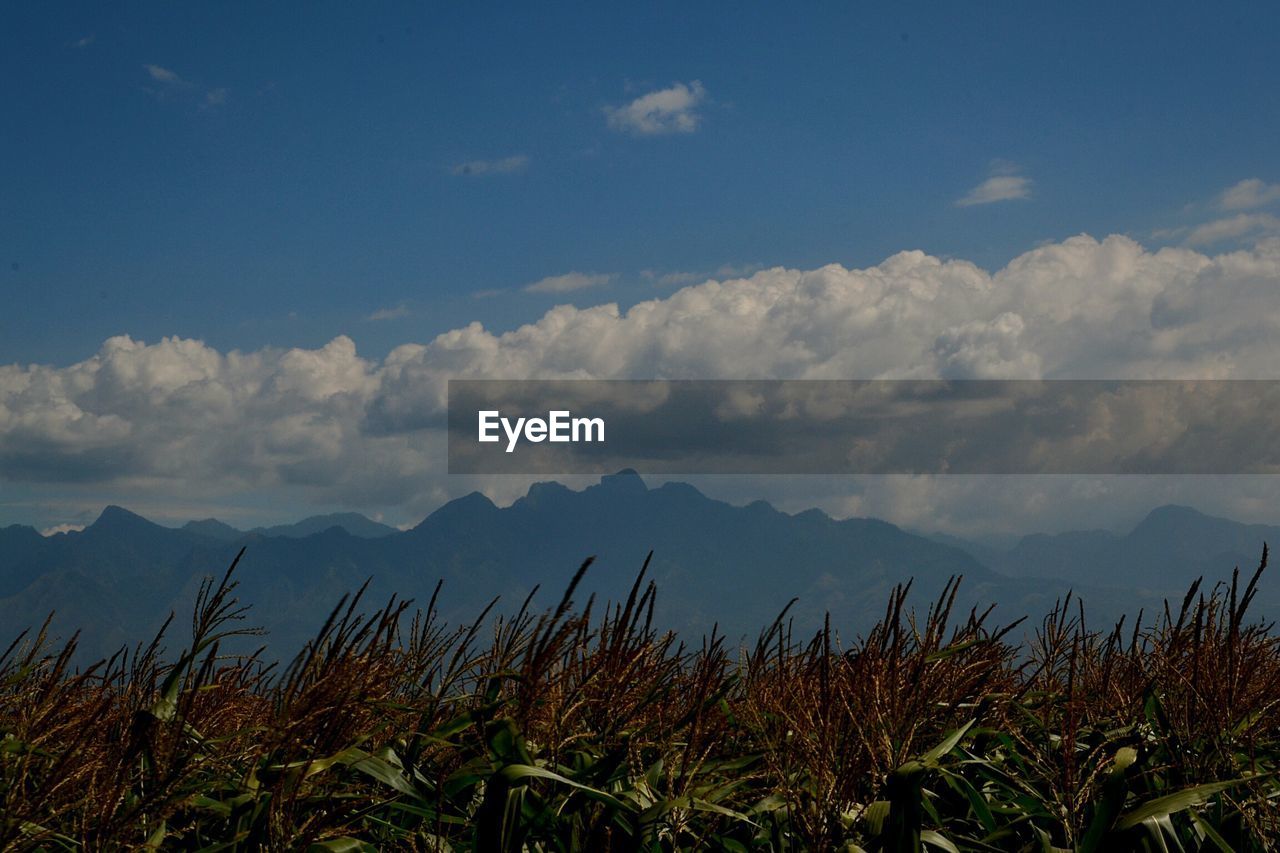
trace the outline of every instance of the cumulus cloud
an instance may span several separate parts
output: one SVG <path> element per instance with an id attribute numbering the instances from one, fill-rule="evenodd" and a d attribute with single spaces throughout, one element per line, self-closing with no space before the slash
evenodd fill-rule
<path id="1" fill-rule="evenodd" d="M 477 176 L 501 174 L 509 174 L 524 171 L 528 166 L 530 159 L 527 155 L 520 154 L 503 158 L 491 160 L 480 159 L 463 162 L 456 165 L 450 170 L 452 174 L 462 176 Z"/>
<path id="2" fill-rule="evenodd" d="M 994 273 L 962 259 L 945 260 L 917 251 L 901 252 L 869 268 L 765 269 L 746 277 L 706 281 L 622 310 L 616 305 L 556 306 L 535 322 L 498 334 L 474 322 L 425 342 L 400 345 L 381 360 L 361 356 L 346 336 L 321 348 L 222 352 L 194 339 L 166 338 L 149 344 L 124 336 L 109 339 L 93 357 L 73 365 L 0 365 L 0 481 L 110 484 L 141 493 L 204 494 L 213 489 L 290 489 L 314 502 L 366 507 L 430 507 L 459 483 L 442 484 L 445 455 L 442 431 L 449 378 L 1163 378 L 1276 378 L 1280 358 L 1280 319 L 1275 296 L 1280 280 L 1280 239 L 1264 240 L 1247 249 L 1212 255 L 1177 246 L 1151 251 L 1129 238 L 1080 236 L 1030 250 Z"/>
<path id="3" fill-rule="evenodd" d="M 528 292 L 557 294 L 575 291 L 606 284 L 616 278 L 615 274 L 585 273 L 572 271 L 564 274 L 546 277 L 525 286 L 524 290 Z"/>
<path id="4" fill-rule="evenodd" d="M 1280 201 L 1280 184 L 1268 184 L 1258 178 L 1250 178 L 1241 181 L 1224 191 L 1218 200 L 1218 206 L 1226 211 L 1251 209 L 1261 207 Z"/>
<path id="5" fill-rule="evenodd" d="M 1024 176 L 1012 174 L 1002 174 L 993 176 L 984 181 L 955 202 L 956 206 L 965 207 L 1012 200 L 1029 199 L 1031 195 L 1032 180 Z"/>
<path id="6" fill-rule="evenodd" d="M 954 326 L 940 334 L 935 341 L 933 351 L 938 373 L 943 379 L 998 379 L 1015 377 L 1038 376 L 1042 370 L 1039 356 L 1021 346 L 1021 338 L 1026 326 L 1025 320 L 1017 313 L 1005 312 L 991 320 L 976 320 Z"/>
<path id="7" fill-rule="evenodd" d="M 677 83 L 667 88 L 653 91 L 643 95 L 624 105 L 605 107 L 606 122 L 611 129 L 641 135 L 657 135 L 677 133 L 692 133 L 698 129 L 702 118 L 697 109 L 705 102 L 707 95 L 705 88 L 700 81 L 695 80 L 688 84 Z"/>

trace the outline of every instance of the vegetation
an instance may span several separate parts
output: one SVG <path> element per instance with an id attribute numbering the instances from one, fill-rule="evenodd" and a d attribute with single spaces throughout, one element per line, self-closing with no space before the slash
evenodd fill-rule
<path id="1" fill-rule="evenodd" d="M 70 665 L 76 642 L 53 650 L 44 632 L 21 636 L 0 658 L 0 848 L 58 850 L 671 850 L 1264 850 L 1280 832 L 1276 773 L 1280 747 L 1280 641 L 1270 628 L 1245 618 L 1267 555 L 1255 575 L 1209 590 L 1193 586 L 1180 606 L 1137 624 L 1096 632 L 1069 598 L 1033 628 L 991 625 L 989 613 L 954 614 L 955 583 L 917 620 L 899 588 L 873 631 L 844 645 L 830 625 L 812 637 L 796 637 L 784 613 L 750 648 L 731 649 L 716 635 L 690 647 L 653 627 L 654 588 L 640 574 L 627 601 L 604 607 L 572 600 L 586 563 L 553 613 L 491 617 L 492 607 L 467 627 L 441 625 L 432 602 L 415 614 L 400 600 L 364 615 L 360 593 L 344 601 L 293 663 L 278 671 L 259 656 L 227 657 L 218 651 L 230 637 L 250 634 L 231 570 L 201 591 L 186 652 L 167 664 L 160 640 L 77 673 Z"/>

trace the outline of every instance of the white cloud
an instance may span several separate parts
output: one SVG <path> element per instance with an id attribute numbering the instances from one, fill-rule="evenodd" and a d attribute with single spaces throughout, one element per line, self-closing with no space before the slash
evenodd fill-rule
<path id="1" fill-rule="evenodd" d="M 585 273 L 574 271 L 565 274 L 546 277 L 525 286 L 524 291 L 535 293 L 549 293 L 554 294 L 570 292 L 606 284 L 616 278 L 615 274 Z"/>
<path id="2" fill-rule="evenodd" d="M 677 83 L 667 88 L 647 93 L 624 105 L 606 108 L 605 113 L 608 125 L 611 129 L 642 135 L 656 135 L 676 133 L 692 133 L 698 129 L 702 118 L 697 109 L 706 99 L 706 90 L 700 81 L 695 80 L 688 84 Z"/>
<path id="3" fill-rule="evenodd" d="M 1021 314 L 1006 312 L 991 320 L 975 320 L 952 327 L 938 336 L 934 343 L 933 350 L 938 374 L 943 378 L 997 379 L 1015 377 L 1038 376 L 1041 372 L 1040 356 L 1021 347 L 1021 339 L 1027 325 Z"/>
<path id="4" fill-rule="evenodd" d="M 1265 206 L 1280 201 L 1280 184 L 1268 184 L 1257 178 L 1249 178 L 1241 181 L 1224 191 L 1218 200 L 1218 206 L 1224 210 L 1246 210 Z"/>
<path id="5" fill-rule="evenodd" d="M 401 304 L 394 307 L 384 308 L 374 311 L 365 318 L 368 321 L 373 322 L 386 321 L 405 318 L 411 313 L 405 304 Z"/>
<path id="6" fill-rule="evenodd" d="M 1257 238 L 1280 234 L 1280 217 L 1266 213 L 1240 214 L 1234 216 L 1211 221 L 1192 228 L 1185 238 L 1185 244 L 1192 246 L 1205 246 L 1229 240 L 1234 240 L 1249 237 Z"/>
<path id="7" fill-rule="evenodd" d="M 491 160 L 474 160 L 456 164 L 451 170 L 452 175 L 477 176 L 497 174 L 509 174 L 526 170 L 530 158 L 526 155 L 520 154 L 499 159 Z"/>
<path id="8" fill-rule="evenodd" d="M 147 64 L 143 66 L 152 80 L 163 84 L 172 85 L 185 85 L 186 81 L 179 75 L 175 72 L 167 68 L 152 64 Z"/>
<path id="9" fill-rule="evenodd" d="M 710 277 L 699 272 L 687 271 L 679 271 L 661 272 L 651 269 L 645 269 L 640 272 L 641 277 L 660 286 L 686 285 L 703 281 Z"/>
<path id="10" fill-rule="evenodd" d="M 760 264 L 723 264 L 713 271 L 706 270 L 700 271 L 679 270 L 663 272 L 651 269 L 645 269 L 640 272 L 641 277 L 660 286 L 680 286 L 703 282 L 714 278 L 723 279 L 744 277 L 762 268 Z"/>
<path id="11" fill-rule="evenodd" d="M 755 263 L 747 263 L 743 264 L 723 264 L 715 271 L 715 277 L 720 278 L 735 278 L 747 276 L 763 268 L 761 264 Z"/>
<path id="12" fill-rule="evenodd" d="M 205 89 L 168 68 L 154 64 L 145 64 L 143 68 L 152 82 L 159 85 L 146 90 L 160 101 L 172 97 L 198 98 L 201 108 L 207 109 L 219 107 L 226 103 L 229 95 L 229 90 L 223 86 Z"/>
<path id="13" fill-rule="evenodd" d="M 82 524 L 63 523 L 42 529 L 40 532 L 43 537 L 51 537 L 58 534 L 72 532 L 77 532 L 83 530 L 86 525 Z"/>
<path id="14" fill-rule="evenodd" d="M 991 176 L 955 202 L 956 206 L 964 207 L 1012 200 L 1029 199 L 1031 195 L 1032 180 L 1024 176 L 1009 174 Z"/>
<path id="15" fill-rule="evenodd" d="M 476 483 L 445 479 L 442 419 L 448 378 L 931 378 L 935 377 L 1084 378 L 1276 378 L 1280 370 L 1280 238 L 1216 256 L 1176 246 L 1151 252 L 1128 237 L 1078 237 L 1032 249 L 993 273 L 965 260 L 945 260 L 917 251 L 901 252 L 869 268 L 765 269 L 744 278 L 706 281 L 622 310 L 615 304 L 553 307 L 535 322 L 498 334 L 474 322 L 423 343 L 405 343 L 380 360 L 360 356 L 350 338 L 338 337 L 322 348 L 222 352 L 198 341 L 170 337 L 148 344 L 125 337 L 111 338 L 94 357 L 68 366 L 0 365 L 0 482 L 107 484 L 120 497 L 286 491 L 318 506 L 398 507 L 411 516 Z M 948 481 L 936 501 L 973 499 L 968 487 Z M 892 505 L 864 495 L 865 511 L 898 512 Z M 960 504 L 949 504 L 950 518 L 964 520 Z"/>
<path id="16" fill-rule="evenodd" d="M 1149 234 L 1151 239 L 1163 242 L 1177 238 L 1186 234 L 1191 230 L 1190 226 L 1173 226 L 1173 227 L 1154 229 Z"/>

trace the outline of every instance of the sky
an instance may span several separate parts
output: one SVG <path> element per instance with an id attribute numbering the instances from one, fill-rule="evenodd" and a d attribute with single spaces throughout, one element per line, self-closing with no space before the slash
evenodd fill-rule
<path id="1" fill-rule="evenodd" d="M 449 376 L 763 378 L 1019 377 L 1279 377 L 1280 285 L 1280 64 L 1273 61 L 1280 9 L 1270 4 L 817 4 L 800 11 L 773 4 L 487 4 L 445 9 L 419 4 L 7 4 L 0 20 L 0 524 L 80 525 L 112 502 L 175 521 L 212 514 L 248 526 L 343 508 L 405 524 L 476 485 L 509 500 L 528 483 L 448 478 L 437 429 L 442 384 Z M 974 481 L 708 481 L 710 491 L 954 529 L 1117 523 L 1169 497 L 1274 522 L 1272 482 L 1002 481 L 1001 498 Z"/>

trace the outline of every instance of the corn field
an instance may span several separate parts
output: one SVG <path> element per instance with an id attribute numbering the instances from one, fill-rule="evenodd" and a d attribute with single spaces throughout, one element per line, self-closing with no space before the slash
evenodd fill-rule
<path id="1" fill-rule="evenodd" d="M 643 568 L 624 602 L 574 601 L 585 563 L 554 610 L 536 613 L 531 604 L 502 615 L 495 603 L 470 625 L 443 625 L 432 600 L 421 610 L 394 599 L 378 609 L 359 592 L 340 602 L 317 635 L 286 667 L 220 652 L 229 639 L 254 635 L 250 611 L 236 599 L 235 567 L 202 587 L 188 634 L 169 622 L 154 640 L 89 668 L 72 668 L 76 641 L 54 646 L 44 630 L 21 635 L 0 655 L 0 848 L 13 850 L 630 851 L 705 849 L 733 851 L 1266 851 L 1279 836 L 1280 638 L 1248 614 L 1267 556 L 1256 572 L 1208 590 L 1197 584 L 1161 613 L 1097 630 L 1070 596 L 1037 623 L 992 624 L 991 612 L 953 613 L 957 580 L 937 600 L 914 609 L 907 584 L 892 593 L 880 623 L 864 635 L 842 639 L 833 625 L 798 637 L 785 612 L 751 644 L 732 648 L 716 634 L 689 645 L 652 624 L 656 591 Z M 177 634 L 185 651 L 170 658 L 162 646 Z"/>

